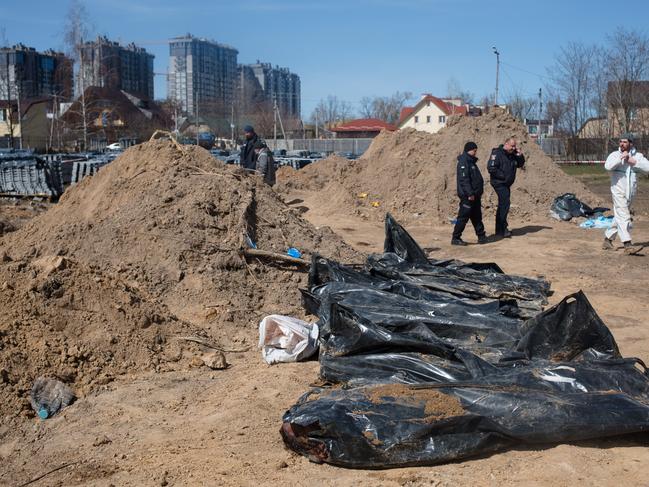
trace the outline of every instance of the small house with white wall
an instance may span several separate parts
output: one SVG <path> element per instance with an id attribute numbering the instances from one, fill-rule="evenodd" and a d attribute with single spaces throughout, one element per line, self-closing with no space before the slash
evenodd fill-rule
<path id="1" fill-rule="evenodd" d="M 410 128 L 431 133 L 435 133 L 445 126 L 449 117 L 455 115 L 467 115 L 469 110 L 468 105 L 464 104 L 458 99 L 441 99 L 426 93 L 414 107 L 404 107 L 401 112 L 401 116 L 398 125 L 398 129 Z"/>

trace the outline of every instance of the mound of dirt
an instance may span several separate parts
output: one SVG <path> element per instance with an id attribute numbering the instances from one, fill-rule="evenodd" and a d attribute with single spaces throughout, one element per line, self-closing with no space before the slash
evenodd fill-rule
<path id="1" fill-rule="evenodd" d="M 167 141 L 155 141 L 131 148 L 96 175 L 69 189 L 54 208 L 0 239 L 0 308 L 8 311 L 0 316 L 0 382 L 9 396 L 25 401 L 32 379 L 41 374 L 64 376 L 77 387 L 98 384 L 126 371 L 164 368 L 181 362 L 183 347 L 169 337 L 198 333 L 231 349 L 252 342 L 259 319 L 267 313 L 302 315 L 299 287 L 306 283 L 306 274 L 296 269 L 242 256 L 242 249 L 254 243 L 258 249 L 285 255 L 288 247 L 297 247 L 307 259 L 313 251 L 344 261 L 356 260 L 357 254 L 327 228 L 317 229 L 302 219 L 298 211 L 290 209 L 259 177 L 220 163 L 201 147 L 188 147 L 180 151 Z"/>
<path id="2" fill-rule="evenodd" d="M 479 167 L 486 181 L 483 203 L 487 217 L 495 213 L 497 198 L 488 182 L 486 164 L 492 148 L 498 146 L 509 136 L 515 136 L 526 157 L 526 169 L 518 173 L 512 192 L 511 215 L 520 219 L 548 215 L 550 205 L 556 196 L 568 192 L 576 193 L 578 198 L 592 206 L 602 205 L 600 199 L 575 178 L 567 175 L 528 137 L 524 126 L 512 116 L 501 111 L 493 111 L 481 117 L 457 117 L 450 120 L 448 125 L 435 135 L 410 129 L 380 133 L 360 160 L 344 161 L 330 158 L 310 165 L 294 173 L 282 172 L 279 178 L 281 191 L 304 190 L 316 193 L 314 203 L 322 209 L 333 213 L 354 214 L 381 220 L 387 210 L 406 223 L 416 218 L 427 218 L 439 222 L 447 222 L 456 215 L 458 203 L 456 192 L 456 159 L 467 141 L 472 140 L 478 144 Z"/>
<path id="3" fill-rule="evenodd" d="M 280 271 L 258 262 L 246 264 L 239 251 L 250 239 L 258 249 L 285 254 L 289 247 L 296 247 L 308 258 L 313 251 L 345 261 L 357 255 L 327 228 L 317 229 L 302 219 L 298 211 L 288 208 L 260 178 L 219 162 L 202 148 L 190 146 L 180 152 L 168 141 L 156 141 L 133 147 L 98 173 L 64 194 L 59 203 L 43 217 L 35 219 L 18 232 L 8 235 L 5 244 L 12 256 L 22 260 L 41 255 L 61 255 L 121 276 L 164 303 L 177 315 L 190 320 L 204 319 L 206 307 L 225 318 L 229 311 L 249 319 L 250 310 L 285 311 L 290 303 L 295 310 L 299 300 L 295 273 Z"/>
<path id="4" fill-rule="evenodd" d="M 91 387 L 109 382 L 117 376 L 142 370 L 172 370 L 179 366 L 187 366 L 196 346 L 174 341 L 171 337 L 202 334 L 201 330 L 178 319 L 161 304 L 151 300 L 119 278 L 59 256 L 45 256 L 29 261 L 10 261 L 7 255 L 3 253 L 0 269 L 0 305 L 2 312 L 0 319 L 0 395 L 4 398 L 0 403 L 0 417 L 12 417 L 19 413 L 32 414 L 29 405 L 29 393 L 34 379 L 41 375 L 57 377 L 68 383 L 73 383 L 77 392 L 83 393 Z"/>
<path id="5" fill-rule="evenodd" d="M 304 190 L 319 190 L 324 188 L 333 180 L 343 177 L 348 168 L 350 161 L 335 154 L 327 158 L 308 165 L 304 168 L 300 170 L 296 170 L 289 166 L 282 166 L 277 172 L 276 177 L 280 184 L 277 188 L 284 192 L 291 189 Z"/>
<path id="6" fill-rule="evenodd" d="M 0 237 L 11 232 L 15 231 L 37 215 L 47 210 L 49 204 L 36 201 L 32 201 L 8 200 L 0 199 Z"/>

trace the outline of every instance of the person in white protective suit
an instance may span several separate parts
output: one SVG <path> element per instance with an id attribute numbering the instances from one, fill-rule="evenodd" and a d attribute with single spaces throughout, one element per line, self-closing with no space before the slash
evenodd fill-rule
<path id="1" fill-rule="evenodd" d="M 619 139 L 619 149 L 611 153 L 607 158 L 605 165 L 606 170 L 610 172 L 612 197 L 614 213 L 614 225 L 606 231 L 603 246 L 604 250 L 614 249 L 613 242 L 615 238 L 619 233 L 620 240 L 624 246 L 625 253 L 632 254 L 640 250 L 633 247 L 630 232 L 632 227 L 631 210 L 631 205 L 637 189 L 637 172 L 649 173 L 649 160 L 633 146 L 633 139 L 631 135 L 625 134 Z"/>

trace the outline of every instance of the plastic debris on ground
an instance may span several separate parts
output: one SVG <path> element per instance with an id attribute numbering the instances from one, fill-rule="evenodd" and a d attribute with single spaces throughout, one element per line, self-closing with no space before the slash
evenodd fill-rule
<path id="1" fill-rule="evenodd" d="M 262 350 L 262 355 L 265 361 L 269 364 L 284 362 L 296 362 L 313 356 L 318 351 L 318 339 L 319 331 L 318 326 L 292 317 L 277 315 L 269 315 L 260 322 L 259 329 L 259 346 Z"/>
<path id="2" fill-rule="evenodd" d="M 398 223 L 387 215 L 384 254 L 369 256 L 364 268 L 346 266 L 314 255 L 308 289 L 302 291 L 305 310 L 318 316 L 320 332 L 320 383 L 285 413 L 280 433 L 288 447 L 314 461 L 352 468 L 384 468 L 438 464 L 502 450 L 520 444 L 564 442 L 649 431 L 649 375 L 641 360 L 621 357 L 614 338 L 581 291 L 566 297 L 558 304 L 543 311 L 551 287 L 546 280 L 507 275 L 495 264 L 472 264 L 454 260 L 432 260 Z"/>
<path id="3" fill-rule="evenodd" d="M 592 208 L 578 199 L 575 194 L 570 193 L 566 193 L 556 197 L 551 205 L 550 212 L 551 216 L 560 220 L 567 221 L 571 220 L 574 217 L 585 217 L 609 211 L 609 208 L 601 208 L 603 207 Z"/>
<path id="4" fill-rule="evenodd" d="M 600 216 L 596 218 L 587 219 L 578 225 L 582 228 L 587 228 L 607 229 L 612 227 L 614 223 L 614 217 L 610 216 L 608 217 Z"/>
<path id="5" fill-rule="evenodd" d="M 30 398 L 30 402 L 33 409 L 41 419 L 46 419 L 54 415 L 62 409 L 70 405 L 75 400 L 75 396 L 72 390 L 65 384 L 55 379 L 42 377 L 38 377 L 35 381 L 32 387 Z"/>
<path id="6" fill-rule="evenodd" d="M 293 247 L 290 247 L 287 251 L 287 255 L 294 258 L 301 258 L 302 256 L 301 252 L 297 249 Z"/>

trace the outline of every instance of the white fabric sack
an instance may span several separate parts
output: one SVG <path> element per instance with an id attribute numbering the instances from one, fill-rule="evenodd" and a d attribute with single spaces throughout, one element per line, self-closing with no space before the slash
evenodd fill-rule
<path id="1" fill-rule="evenodd" d="M 281 362 L 295 362 L 312 356 L 318 349 L 318 341 L 319 329 L 315 323 L 308 323 L 292 317 L 277 315 L 268 315 L 259 324 L 259 346 L 262 350 L 262 356 L 269 365 Z"/>

